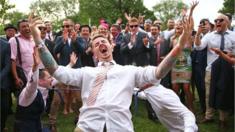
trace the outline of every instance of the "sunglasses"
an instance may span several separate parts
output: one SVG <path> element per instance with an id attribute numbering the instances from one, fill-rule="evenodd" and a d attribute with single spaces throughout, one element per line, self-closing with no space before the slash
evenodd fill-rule
<path id="1" fill-rule="evenodd" d="M 220 23 L 224 21 L 224 19 L 215 19 L 214 21 L 215 23 L 219 22 Z"/>
<path id="2" fill-rule="evenodd" d="M 69 25 L 62 25 L 62 28 L 69 28 L 71 26 Z"/>
<path id="3" fill-rule="evenodd" d="M 136 27 L 135 28 L 139 26 L 137 25 L 130 25 L 130 28 Z"/>

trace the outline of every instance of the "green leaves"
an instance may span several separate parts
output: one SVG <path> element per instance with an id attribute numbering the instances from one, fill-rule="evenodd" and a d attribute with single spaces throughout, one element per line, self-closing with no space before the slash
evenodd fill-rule
<path id="1" fill-rule="evenodd" d="M 181 17 L 181 11 L 186 8 L 187 8 L 187 5 L 182 2 L 183 1 L 173 0 L 161 0 L 160 2 L 156 4 L 153 8 L 153 12 L 154 11 L 157 18 L 158 19 L 160 19 L 164 25 L 163 24 L 163 29 L 166 28 L 167 20 L 170 19 L 175 19 L 179 18 L 180 15 Z"/>

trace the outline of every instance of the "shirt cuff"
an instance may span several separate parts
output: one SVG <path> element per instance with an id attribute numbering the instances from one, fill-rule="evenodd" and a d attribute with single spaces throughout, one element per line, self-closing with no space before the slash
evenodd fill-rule
<path id="1" fill-rule="evenodd" d="M 128 43 L 129 50 L 130 49 L 134 48 L 132 47 L 134 46 L 130 43 L 132 42 Z"/>

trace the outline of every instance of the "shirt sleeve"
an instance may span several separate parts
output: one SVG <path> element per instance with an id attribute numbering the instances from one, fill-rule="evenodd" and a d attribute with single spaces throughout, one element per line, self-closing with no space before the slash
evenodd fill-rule
<path id="1" fill-rule="evenodd" d="M 202 50 L 207 46 L 210 39 L 210 35 L 211 37 L 210 33 L 207 34 L 201 39 L 201 43 L 198 47 L 195 43 L 194 46 L 197 51 L 198 50 Z"/>
<path id="2" fill-rule="evenodd" d="M 152 66 L 148 66 L 144 67 L 137 67 L 137 69 L 135 70 L 137 70 L 135 78 L 136 86 L 137 87 L 141 87 L 146 84 L 160 84 L 160 80 L 157 80 L 156 75 L 156 67 Z"/>
<path id="3" fill-rule="evenodd" d="M 28 76 L 29 80 L 27 83 L 26 87 L 24 88 L 20 94 L 19 99 L 19 104 L 20 106 L 24 106 L 24 107 L 28 106 L 33 102 L 36 97 L 38 90 L 37 92 L 38 80 L 39 70 L 37 70 L 34 72 L 31 71 Z"/>
<path id="4" fill-rule="evenodd" d="M 12 60 L 16 60 L 17 52 L 17 46 L 16 42 L 15 37 L 13 37 L 9 40 L 11 51 L 11 58 Z"/>
<path id="5" fill-rule="evenodd" d="M 68 85 L 81 87 L 82 82 L 82 78 L 83 74 L 82 69 L 79 68 L 75 69 L 67 67 L 61 66 L 60 65 L 56 71 L 55 71 L 53 75 L 58 81 Z"/>
<path id="6" fill-rule="evenodd" d="M 166 113 L 167 111 L 168 115 L 174 115 L 175 117 L 179 117 L 183 122 L 183 126 L 178 126 L 183 129 L 184 129 L 184 132 L 197 132 L 198 128 L 196 124 L 196 120 L 195 117 L 192 112 L 187 109 L 180 101 L 179 97 L 172 91 L 163 87 L 162 85 L 157 85 L 159 86 L 154 86 L 149 88 L 145 90 L 144 91 L 148 100 L 151 104 L 155 112 L 158 111 L 160 111 L 160 113 L 156 113 L 159 115 L 159 118 L 164 118 L 165 122 L 161 122 L 163 123 L 167 122 L 171 125 L 175 125 L 171 127 L 173 127 L 176 125 L 175 122 L 172 122 L 171 119 L 163 117 L 160 116 L 162 112 Z"/>

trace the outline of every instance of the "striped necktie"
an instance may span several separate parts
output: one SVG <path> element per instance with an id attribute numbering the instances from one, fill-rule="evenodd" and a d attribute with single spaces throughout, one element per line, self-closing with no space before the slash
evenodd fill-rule
<path id="1" fill-rule="evenodd" d="M 95 104 L 97 97 L 98 94 L 102 87 L 104 82 L 107 77 L 107 73 L 110 68 L 112 67 L 110 62 L 106 62 L 108 63 L 103 63 L 101 68 L 101 72 L 97 74 L 97 76 L 93 85 L 93 87 L 88 97 L 87 104 L 89 106 L 91 106 Z"/>

